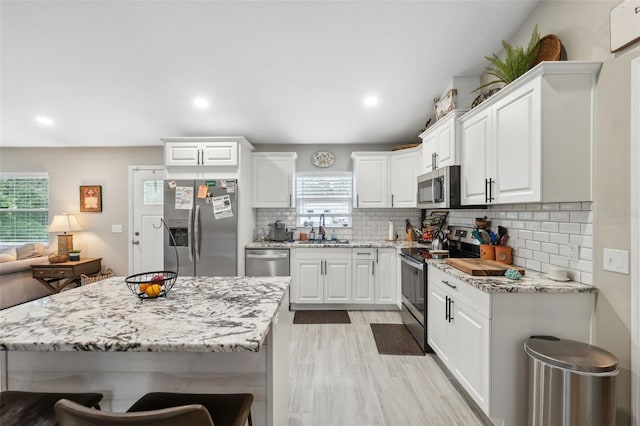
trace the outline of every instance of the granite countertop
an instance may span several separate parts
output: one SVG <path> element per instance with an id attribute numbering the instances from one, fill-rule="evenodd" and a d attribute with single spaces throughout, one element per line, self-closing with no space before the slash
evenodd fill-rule
<path id="1" fill-rule="evenodd" d="M 258 352 L 264 343 L 274 317 L 291 281 L 291 277 L 179 277 L 167 297 L 142 301 L 128 289 L 123 276 L 109 279 L 60 293 L 0 311 L 0 350 L 34 351 L 118 351 L 185 352 Z"/>
<path id="2" fill-rule="evenodd" d="M 536 271 L 525 269 L 525 273 L 520 280 L 516 281 L 507 278 L 503 276 L 492 276 L 488 277 L 480 276 L 472 276 L 451 266 L 444 260 L 439 260 L 431 259 L 427 261 L 428 265 L 432 266 L 447 273 L 452 276 L 482 291 L 489 293 L 597 293 L 597 288 L 593 286 L 572 281 L 560 282 L 549 279 L 546 275 Z"/>
<path id="3" fill-rule="evenodd" d="M 346 243 L 339 243 L 328 240 L 321 243 L 311 243 L 299 241 L 289 242 L 277 242 L 273 241 L 253 242 L 246 244 L 245 248 L 253 249 L 268 248 L 394 248 L 417 247 L 430 247 L 426 244 L 401 240 L 390 241 L 386 240 L 351 240 Z"/>

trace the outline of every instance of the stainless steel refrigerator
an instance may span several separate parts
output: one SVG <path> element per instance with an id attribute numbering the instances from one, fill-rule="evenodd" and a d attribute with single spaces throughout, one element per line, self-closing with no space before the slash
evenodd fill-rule
<path id="1" fill-rule="evenodd" d="M 237 276 L 237 180 L 212 179 L 212 180 L 165 180 L 164 185 L 164 219 L 175 242 L 179 260 L 179 276 Z M 173 241 L 169 233 L 165 232 L 164 243 L 164 269 L 176 271 L 176 254 Z"/>

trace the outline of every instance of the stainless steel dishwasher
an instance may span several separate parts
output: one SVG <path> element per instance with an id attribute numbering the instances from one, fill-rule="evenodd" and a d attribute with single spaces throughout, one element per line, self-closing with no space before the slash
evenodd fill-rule
<path id="1" fill-rule="evenodd" d="M 290 276 L 290 249 L 245 249 L 245 270 L 246 276 Z"/>

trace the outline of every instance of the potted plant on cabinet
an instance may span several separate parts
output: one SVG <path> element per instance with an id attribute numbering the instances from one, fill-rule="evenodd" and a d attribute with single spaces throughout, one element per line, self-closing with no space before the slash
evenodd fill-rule
<path id="1" fill-rule="evenodd" d="M 68 254 L 69 254 L 69 260 L 72 261 L 79 261 L 80 259 L 80 254 L 81 250 L 70 250 Z"/>

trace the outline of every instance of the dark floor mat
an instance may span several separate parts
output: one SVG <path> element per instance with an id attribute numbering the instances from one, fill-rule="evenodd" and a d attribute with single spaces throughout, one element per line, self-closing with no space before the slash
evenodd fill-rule
<path id="1" fill-rule="evenodd" d="M 404 324 L 390 324 L 372 323 L 370 324 L 379 354 L 386 355 L 424 355 L 424 353 Z"/>
<path id="2" fill-rule="evenodd" d="M 296 311 L 294 317 L 293 324 L 347 324 L 351 323 L 350 318 L 347 311 L 339 310 L 305 310 L 301 311 Z"/>

